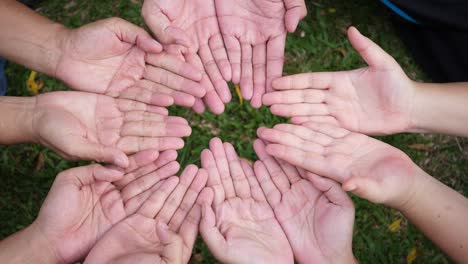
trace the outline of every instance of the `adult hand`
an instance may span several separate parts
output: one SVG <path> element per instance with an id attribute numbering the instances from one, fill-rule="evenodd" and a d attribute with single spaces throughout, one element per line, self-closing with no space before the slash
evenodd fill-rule
<path id="1" fill-rule="evenodd" d="M 220 32 L 216 15 L 214 0 L 145 0 L 142 9 L 142 15 L 147 25 L 159 40 L 172 51 L 177 54 L 184 54 L 185 60 L 189 63 L 200 69 L 204 68 L 209 77 L 204 76 L 202 83 L 205 87 L 206 93 L 204 100 L 207 105 L 214 113 L 219 114 L 224 111 L 224 103 L 228 103 L 231 99 L 230 91 L 226 81 L 231 80 L 231 67 L 229 63 Z M 204 111 L 204 107 L 199 100 L 198 105 L 194 109 L 198 112 Z"/>
<path id="2" fill-rule="evenodd" d="M 207 195 L 201 199 L 202 207 L 202 219 L 200 225 L 200 232 L 205 242 L 214 256 L 223 263 L 248 263 L 254 260 L 258 263 L 293 263 L 293 255 L 288 241 L 272 210 L 251 171 L 251 166 L 245 161 L 240 161 L 232 145 L 226 143 L 223 145 L 219 138 L 215 138 L 210 141 L 210 150 L 204 150 L 201 156 L 202 166 L 207 169 L 209 177 L 207 185 L 215 194 Z"/>
<path id="3" fill-rule="evenodd" d="M 272 113 L 280 116 L 292 117 L 292 123 L 299 124 L 307 122 L 322 122 L 342 127 L 355 132 L 377 135 L 404 132 L 410 127 L 414 93 L 414 83 L 409 79 L 395 60 L 372 41 L 359 33 L 355 27 L 348 29 L 348 36 L 353 46 L 367 63 L 368 67 L 350 71 L 340 72 L 308 73 L 285 77 L 274 81 L 273 88 L 279 91 L 270 93 L 264 96 L 263 103 L 271 106 Z"/>
<path id="4" fill-rule="evenodd" d="M 95 160 L 114 164 L 121 167 L 128 167 L 128 160 L 126 155 L 143 150 L 153 149 L 161 151 L 172 149 L 181 149 L 185 142 L 180 138 L 191 134 L 191 129 L 185 119 L 178 117 L 168 117 L 166 109 L 124 99 L 116 99 L 107 96 L 80 92 L 54 92 L 37 96 L 35 113 L 32 122 L 32 126 L 36 136 L 35 141 L 49 147 L 67 159 L 78 159 Z"/>
<path id="5" fill-rule="evenodd" d="M 240 83 L 242 91 L 242 95 L 245 99 L 250 100 L 253 107 L 258 108 L 262 105 L 262 97 L 266 91 L 268 92 L 272 91 L 271 84 L 274 79 L 281 77 L 284 60 L 284 53 L 286 37 L 285 16 L 286 10 L 284 1 L 258 0 L 233 0 L 229 1 L 221 0 L 215 0 L 216 6 L 216 13 L 218 17 L 219 25 L 227 50 L 232 67 L 232 79 L 235 84 Z"/>
<path id="6" fill-rule="evenodd" d="M 259 137 L 270 143 L 265 147 L 268 154 L 305 170 L 334 180 L 343 184 L 344 191 L 353 191 L 356 195 L 376 203 L 381 203 L 389 206 L 396 207 L 403 205 L 410 199 L 416 189 L 415 184 L 416 167 L 407 155 L 395 148 L 382 142 L 362 134 L 355 133 L 327 124 L 307 123 L 302 126 L 284 124 L 276 125 L 274 129 L 260 128 L 257 133 Z"/>
<path id="7" fill-rule="evenodd" d="M 155 185 L 151 195 L 135 214 L 127 218 L 115 226 L 104 235 L 90 252 L 85 263 L 188 263 L 198 232 L 198 227 L 201 216 L 200 206 L 195 203 L 201 191 L 206 184 L 207 176 L 205 170 L 198 170 L 195 166 L 191 165 L 185 169 L 180 178 L 174 176 Z"/>
<path id="8" fill-rule="evenodd" d="M 123 174 L 137 173 L 144 165 L 154 161 L 157 152 L 151 151 L 146 151 L 137 154 L 130 158 L 130 167 L 124 172 L 119 169 L 102 167 L 98 164 L 66 170 L 58 175 L 42 207 L 36 220 L 32 224 L 49 243 L 60 263 L 73 263 L 83 258 L 102 235 L 108 231 L 111 227 L 139 209 L 144 200 L 141 196 L 146 197 L 145 191 L 134 186 L 133 197 L 124 201 L 121 193 L 112 182 L 121 180 L 127 176 Z"/>
<path id="9" fill-rule="evenodd" d="M 198 83 L 202 78 L 202 73 L 196 68 L 172 55 L 163 52 L 160 44 L 156 41 L 144 30 L 120 18 L 111 18 L 98 21 L 73 30 L 67 30 L 61 42 L 61 55 L 56 68 L 56 76 L 72 88 L 76 90 L 108 95 L 117 98 L 134 100 L 153 105 L 162 106 L 168 106 L 174 103 L 185 106 L 193 106 L 196 98 L 202 98 L 205 94 L 205 89 Z"/>
<path id="10" fill-rule="evenodd" d="M 302 178 L 298 170 L 293 166 L 282 161 L 278 161 L 266 152 L 264 143 L 260 140 L 256 140 L 253 145 L 260 160 L 255 163 L 255 175 L 270 205 L 273 209 L 277 219 L 289 240 L 296 260 L 300 263 L 354 263 L 354 258 L 352 250 L 352 244 L 354 217 L 354 206 L 351 200 L 338 184 L 330 180 L 314 175 L 311 182 Z"/>

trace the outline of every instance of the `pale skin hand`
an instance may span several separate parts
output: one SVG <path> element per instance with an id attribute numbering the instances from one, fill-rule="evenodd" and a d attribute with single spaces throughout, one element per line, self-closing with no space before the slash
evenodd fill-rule
<path id="1" fill-rule="evenodd" d="M 108 95 L 116 98 L 136 100 L 148 104 L 160 106 L 168 106 L 174 103 L 185 106 L 193 106 L 196 97 L 201 99 L 205 94 L 205 89 L 198 83 L 202 78 L 202 73 L 196 68 L 174 56 L 162 51 L 161 45 L 156 41 L 144 30 L 120 18 L 111 18 L 92 23 L 73 30 L 63 29 L 60 44 L 61 54 L 56 67 L 56 76 L 72 88 L 76 90 Z"/>
<path id="2" fill-rule="evenodd" d="M 123 201 L 122 193 L 113 182 L 124 179 L 127 175 L 123 174 L 137 173 L 146 164 L 153 162 L 158 152 L 146 151 L 137 154 L 130 158 L 130 166 L 125 172 L 115 168 L 106 168 L 99 165 L 92 165 L 68 170 L 58 175 L 33 225 L 48 242 L 60 262 L 70 263 L 75 262 L 83 258 L 102 235 L 114 225 L 137 211 L 145 200 L 140 197 L 148 197 L 147 193 L 152 190 L 145 191 L 134 186 L 133 197 Z"/>
<path id="3" fill-rule="evenodd" d="M 205 242 L 214 256 L 223 263 L 251 263 L 254 259 L 256 263 L 293 263 L 293 255 L 288 241 L 254 176 L 250 173 L 245 173 L 244 169 L 253 170 L 245 161 L 240 161 L 232 145 L 225 143 L 224 146 L 220 139 L 216 138 L 210 141 L 210 150 L 203 150 L 201 158 L 202 164 L 209 174 L 207 186 L 213 191 L 201 198 L 202 208 L 202 219 L 200 225 L 200 232 Z"/>
<path id="4" fill-rule="evenodd" d="M 185 142 L 180 138 L 191 135 L 191 129 L 185 119 L 178 117 L 168 117 L 166 109 L 124 99 L 115 99 L 109 96 L 78 92 L 55 92 L 39 95 L 36 100 L 36 105 L 32 125 L 35 136 L 35 141 L 52 149 L 64 157 L 70 159 L 95 160 L 114 164 L 121 167 L 128 167 L 128 160 L 125 154 L 131 154 L 143 150 L 153 149 L 161 151 L 172 149 L 181 149 Z"/>
<path id="5" fill-rule="evenodd" d="M 296 260 L 300 263 L 353 263 L 352 242 L 354 218 L 354 206 L 351 200 L 338 184 L 330 180 L 314 175 L 310 181 L 302 178 L 298 170 L 290 164 L 277 160 L 266 153 L 265 144 L 260 140 L 255 140 L 254 148 L 260 160 L 255 163 L 255 176 L 260 183 L 260 187 L 265 194 L 268 202 L 274 211 L 275 215 L 289 240 Z"/>
<path id="6" fill-rule="evenodd" d="M 367 63 L 368 67 L 350 71 L 338 72 L 308 73 L 285 77 L 273 81 L 273 88 L 278 91 L 264 95 L 263 103 L 270 106 L 273 114 L 286 117 L 292 117 L 292 123 L 301 124 L 307 122 L 318 122 L 332 124 L 356 132 L 375 135 L 390 134 L 407 131 L 411 126 L 411 118 L 414 101 L 414 82 L 409 79 L 395 60 L 372 41 L 359 33 L 353 26 L 348 31 L 348 36 L 353 46 Z"/>
<path id="7" fill-rule="evenodd" d="M 142 14 L 146 23 L 158 39 L 173 53 L 182 54 L 186 61 L 201 70 L 205 70 L 208 75 L 203 77 L 202 83 L 206 90 L 206 94 L 204 98 L 204 102 L 214 113 L 219 114 L 224 111 L 224 103 L 228 103 L 231 99 L 231 95 L 226 81 L 231 80 L 231 68 L 219 29 L 214 2 L 214 0 L 145 0 L 142 10 Z M 198 112 L 204 111 L 204 106 L 202 102 L 198 100 L 193 109 Z"/>
<path id="8" fill-rule="evenodd" d="M 283 68 L 286 36 L 285 18 L 286 10 L 284 1 L 258 0 L 234 0 L 230 1 L 220 0 L 215 0 L 216 4 L 216 13 L 232 67 L 232 82 L 241 84 L 242 95 L 245 99 L 250 100 L 253 107 L 258 108 L 262 105 L 262 97 L 266 91 L 268 92 L 272 91 L 271 84 L 274 79 L 281 77 Z"/>
<path id="9" fill-rule="evenodd" d="M 115 226 L 99 241 L 89 254 L 85 263 L 188 263 L 198 232 L 198 227 L 201 216 L 200 205 L 196 203 L 198 196 L 205 196 L 202 191 L 206 183 L 207 173 L 203 169 L 199 170 L 191 164 L 184 171 L 180 177 L 172 177 L 160 182 L 153 187 L 150 196 L 136 213 Z"/>
<path id="10" fill-rule="evenodd" d="M 326 124 L 308 123 L 301 126 L 285 124 L 276 125 L 273 129 L 260 128 L 257 133 L 260 138 L 268 142 L 266 152 L 278 159 L 283 160 L 306 171 L 332 179 L 343 184 L 344 190 L 353 192 L 357 195 L 372 202 L 394 207 L 402 206 L 410 200 L 416 189 L 414 165 L 408 156 L 399 150 L 391 146 L 370 137 Z"/>

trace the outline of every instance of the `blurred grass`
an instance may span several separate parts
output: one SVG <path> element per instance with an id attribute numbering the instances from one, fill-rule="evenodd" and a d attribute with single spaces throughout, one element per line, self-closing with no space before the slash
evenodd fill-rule
<path id="1" fill-rule="evenodd" d="M 367 35 L 398 60 L 411 78 L 419 80 L 427 80 L 407 52 L 404 46 L 398 39 L 389 21 L 389 13 L 375 0 L 324 0 L 320 1 L 309 1 L 309 15 L 300 25 L 297 32 L 288 36 L 285 72 L 289 74 L 312 71 L 343 70 L 358 68 L 365 65 L 346 39 L 346 28 L 351 25 L 357 26 L 363 34 Z M 20 145 L 16 146 L 0 146 L 0 197 L 0 237 L 5 237 L 25 227 L 33 221 L 48 190 L 56 174 L 68 168 L 85 164 L 65 161 L 51 151 L 36 145 Z M 353 246 L 355 255 L 361 263 L 406 263 L 407 256 L 412 248 L 416 248 L 418 253 L 415 263 L 450 263 L 450 260 L 399 213 L 393 210 L 352 197 L 356 204 L 356 220 Z M 252 148 L 252 143 L 256 136 L 256 128 L 260 126 L 272 126 L 284 120 L 270 114 L 266 107 L 259 110 L 253 109 L 246 104 L 241 105 L 235 95 L 232 103 L 228 105 L 225 114 L 218 116 L 210 114 L 197 115 L 189 110 L 177 107 L 171 108 L 171 113 L 185 117 L 192 123 L 193 135 L 186 140 L 186 147 L 178 153 L 182 167 L 191 163 L 199 164 L 199 156 L 212 137 L 217 136 L 226 141 L 233 143 L 240 155 L 252 160 L 256 158 Z M 386 142 L 403 150 L 425 170 L 464 195 L 468 196 L 468 143 L 466 139 L 435 135 L 416 135 L 403 134 L 380 138 Z M 44 0 L 37 11 L 72 28 L 103 18 L 119 16 L 141 26 L 143 21 L 140 15 L 141 0 L 104 0 L 98 1 L 84 0 L 80 1 Z M 7 70 L 9 85 L 8 96 L 31 96 L 25 87 L 29 71 L 21 66 L 10 64 Z M 204 244 L 200 241 L 195 245 L 193 263 L 211 263 L 215 262 Z M 42 75 L 45 85 L 42 92 L 46 92 L 67 89 L 62 83 Z M 399 218 L 403 218 L 401 226 L 396 232 L 390 232 L 388 226 Z"/>

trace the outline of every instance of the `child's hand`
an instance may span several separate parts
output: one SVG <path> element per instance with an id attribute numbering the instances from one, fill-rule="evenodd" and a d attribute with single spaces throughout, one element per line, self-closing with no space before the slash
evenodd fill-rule
<path id="1" fill-rule="evenodd" d="M 269 142 L 266 148 L 267 153 L 310 172 L 330 178 L 343 184 L 344 190 L 353 192 L 357 195 L 376 203 L 380 203 L 394 207 L 402 206 L 411 198 L 415 188 L 415 171 L 416 167 L 410 159 L 402 152 L 391 146 L 367 136 L 351 132 L 344 129 L 325 124 L 306 123 L 305 126 L 282 124 L 275 126 L 274 129 L 260 128 L 258 132 L 259 137 Z"/>
<path id="2" fill-rule="evenodd" d="M 414 86 L 413 82 L 408 78 L 395 60 L 372 41 L 360 34 L 356 28 L 352 27 L 348 32 L 350 42 L 369 66 L 365 68 L 350 71 L 336 72 L 310 73 L 280 78 L 273 82 L 273 88 L 278 91 L 266 94 L 263 98 L 263 104 L 272 106 L 271 111 L 278 116 L 292 117 L 292 123 L 301 124 L 307 122 L 321 122 L 343 127 L 352 131 L 368 134 L 392 134 L 407 130 L 411 124 L 410 120 L 412 109 Z"/>

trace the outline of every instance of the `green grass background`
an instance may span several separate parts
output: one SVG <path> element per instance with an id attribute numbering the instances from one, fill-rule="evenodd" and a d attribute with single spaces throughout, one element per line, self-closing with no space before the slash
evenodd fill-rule
<path id="1" fill-rule="evenodd" d="M 318 0 L 308 2 L 309 15 L 300 25 L 298 31 L 288 37 L 285 73 L 290 74 L 301 72 L 354 69 L 365 65 L 346 39 L 345 31 L 348 26 L 354 25 L 397 59 L 411 78 L 419 80 L 427 80 L 399 40 L 389 20 L 390 15 L 377 0 Z M 49 150 L 37 145 L 19 145 L 15 146 L 0 146 L 0 236 L 3 238 L 25 227 L 33 221 L 55 177 L 60 171 L 87 163 L 67 162 Z M 356 257 L 362 263 L 405 263 L 408 254 L 413 247 L 419 252 L 415 263 L 450 263 L 449 259 L 396 211 L 353 197 L 356 205 L 356 220 L 353 246 Z M 271 126 L 285 120 L 271 115 L 267 108 L 256 110 L 245 104 L 241 105 L 235 95 L 224 115 L 216 116 L 209 113 L 198 115 L 186 109 L 173 107 L 170 113 L 187 118 L 193 127 L 193 135 L 187 139 L 185 148 L 179 152 L 179 161 L 183 167 L 191 163 L 199 164 L 199 156 L 212 137 L 217 136 L 226 141 L 233 143 L 240 155 L 252 160 L 256 159 L 251 145 L 256 136 L 256 128 L 260 126 Z M 386 142 L 406 152 L 418 164 L 429 173 L 464 195 L 468 196 L 468 143 L 466 139 L 436 135 L 417 135 L 401 134 L 380 138 Z M 72 28 L 103 18 L 118 16 L 137 24 L 144 25 L 140 14 L 141 0 L 102 0 L 98 1 L 84 0 L 44 0 L 37 11 Z M 8 96 L 30 96 L 25 83 L 30 72 L 23 67 L 10 63 L 7 72 L 9 84 Z M 191 263 L 211 263 L 216 262 L 201 240 L 196 245 Z M 40 75 L 45 83 L 44 92 L 68 89 L 64 85 L 53 79 Z M 393 221 L 403 218 L 401 228 L 395 233 L 389 232 L 388 227 Z M 43 166 L 38 166 L 40 159 L 44 161 Z"/>

